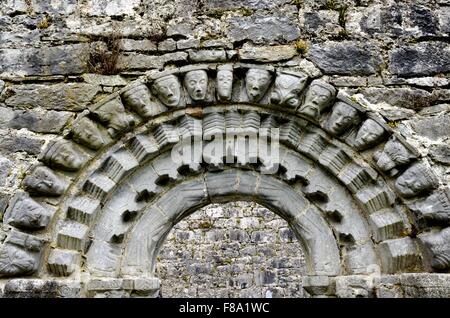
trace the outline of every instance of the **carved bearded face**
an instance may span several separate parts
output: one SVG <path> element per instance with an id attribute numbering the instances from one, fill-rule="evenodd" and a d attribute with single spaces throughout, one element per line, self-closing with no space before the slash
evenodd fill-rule
<path id="1" fill-rule="evenodd" d="M 92 149 L 95 150 L 99 149 L 105 145 L 106 141 L 98 128 L 95 123 L 86 118 L 82 118 L 73 130 L 74 136 L 74 140 L 79 143 Z"/>
<path id="2" fill-rule="evenodd" d="M 184 84 L 190 97 L 195 101 L 205 100 L 207 92 L 208 82 L 208 77 L 206 71 L 202 70 L 198 70 L 196 71 L 191 71 L 187 73 L 184 79 Z"/>
<path id="3" fill-rule="evenodd" d="M 150 92 L 146 86 L 142 84 L 128 92 L 124 93 L 123 96 L 125 103 L 128 105 L 142 117 L 147 118 L 153 116 L 153 110 L 151 106 L 151 97 Z"/>
<path id="4" fill-rule="evenodd" d="M 36 168 L 31 175 L 27 176 L 24 181 L 25 187 L 29 189 L 32 192 L 42 195 L 58 196 L 62 194 L 65 190 L 65 186 L 63 182 L 49 169 L 41 166 Z"/>
<path id="5" fill-rule="evenodd" d="M 322 111 L 327 107 L 333 98 L 333 92 L 322 85 L 317 83 L 318 82 L 313 82 L 310 87 L 306 94 L 304 103 L 299 110 L 301 114 L 303 114 L 310 118 L 318 120 L 321 115 Z"/>
<path id="6" fill-rule="evenodd" d="M 265 70 L 253 69 L 249 69 L 246 75 L 246 88 L 248 97 L 250 102 L 259 102 L 263 98 L 267 91 L 269 87 L 271 80 L 271 75 L 269 71 Z"/>
<path id="7" fill-rule="evenodd" d="M 233 72 L 230 70 L 219 70 L 217 73 L 217 91 L 218 99 L 222 101 L 226 101 L 231 99 L 232 90 L 233 82 Z"/>
<path id="8" fill-rule="evenodd" d="M 353 124 L 357 121 L 358 117 L 358 111 L 354 108 L 347 104 L 342 102 L 338 102 L 334 107 L 328 120 L 326 124 L 326 127 L 329 132 L 334 135 L 339 135 L 343 133 Z"/>
<path id="9" fill-rule="evenodd" d="M 300 104 L 300 95 L 305 86 L 307 77 L 306 76 L 303 78 L 291 75 L 281 74 L 277 76 L 275 82 L 275 86 L 270 98 L 272 103 L 284 105 L 290 108 L 296 109 Z"/>
<path id="10" fill-rule="evenodd" d="M 20 228 L 20 227 L 33 229 L 37 229 L 45 227 L 48 224 L 49 218 L 42 206 L 35 202 L 31 199 L 27 198 L 23 198 L 18 201 L 14 207 L 14 212 L 11 220 L 9 223 Z"/>
<path id="11" fill-rule="evenodd" d="M 368 118 L 363 124 L 359 130 L 356 137 L 355 142 L 355 147 L 359 150 L 363 150 L 368 148 L 376 144 L 383 136 L 385 132 L 382 126 L 373 120 Z"/>
<path id="12" fill-rule="evenodd" d="M 169 75 L 155 81 L 154 85 L 154 89 L 157 95 L 163 104 L 169 107 L 173 107 L 177 106 L 180 102 L 181 96 L 180 84 L 177 77 L 173 75 Z"/>
<path id="13" fill-rule="evenodd" d="M 403 145 L 399 141 L 395 140 L 389 140 L 386 144 L 382 152 L 377 152 L 374 156 L 377 166 L 383 171 L 388 171 L 394 168 L 399 165 L 403 165 L 409 163 L 415 156 Z"/>
<path id="14" fill-rule="evenodd" d="M 436 186 L 437 182 L 433 182 L 433 177 L 430 171 L 425 168 L 420 166 L 420 164 L 415 164 L 408 169 L 399 177 L 396 179 L 395 186 L 402 196 L 407 197 L 412 197 L 417 195 L 423 192 L 430 190 Z"/>

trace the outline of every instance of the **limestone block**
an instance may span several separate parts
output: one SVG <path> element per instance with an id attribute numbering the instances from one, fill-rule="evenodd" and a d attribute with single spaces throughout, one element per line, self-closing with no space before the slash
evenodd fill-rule
<path id="1" fill-rule="evenodd" d="M 42 252 L 45 242 L 40 238 L 17 231 L 13 231 L 8 236 L 2 246 L 0 246 L 0 277 L 28 276 L 34 274 L 38 269 L 40 265 Z"/>
<path id="2" fill-rule="evenodd" d="M 126 150 L 122 149 L 122 150 L 117 151 L 110 156 L 106 159 L 102 169 L 107 176 L 113 181 L 118 182 L 122 179 L 129 173 L 133 171 L 139 164 L 136 158 L 131 153 Z"/>
<path id="3" fill-rule="evenodd" d="M 88 193 L 95 199 L 102 201 L 110 194 L 117 184 L 107 176 L 99 173 L 95 173 L 84 183 L 83 189 Z"/>
<path id="4" fill-rule="evenodd" d="M 400 275 L 384 275 L 382 276 L 376 276 L 373 281 L 376 295 L 376 298 L 404 298 L 403 290 L 401 284 Z"/>
<path id="5" fill-rule="evenodd" d="M 68 221 L 61 224 L 61 225 L 57 235 L 57 246 L 66 249 L 71 249 L 79 251 L 84 251 L 87 243 L 89 229 L 86 225 L 78 223 L 72 221 Z"/>
<path id="6" fill-rule="evenodd" d="M 415 44 L 407 46 L 403 46 L 392 49 L 389 53 L 389 58 L 390 62 L 389 69 L 392 74 L 405 77 L 416 76 L 424 76 L 433 75 L 441 73 L 445 73 L 450 71 L 450 52 L 449 45 L 443 42 L 439 42 L 435 41 Z M 409 63 L 404 63 L 405 59 Z"/>
<path id="7" fill-rule="evenodd" d="M 53 209 L 41 205 L 24 193 L 19 192 L 15 196 L 9 203 L 9 207 L 4 216 L 4 222 L 12 225 L 20 229 L 31 230 L 31 231 L 43 229 L 47 227 L 54 213 Z"/>
<path id="8" fill-rule="evenodd" d="M 205 140 L 209 140 L 212 136 L 219 135 L 221 135 L 225 133 L 225 118 L 223 114 L 214 112 L 215 113 L 208 114 L 204 117 L 203 122 L 203 136 Z"/>
<path id="9" fill-rule="evenodd" d="M 43 162 L 48 166 L 52 168 L 68 171 L 76 171 L 80 170 L 83 165 L 87 162 L 88 156 L 77 146 L 72 142 L 64 139 L 62 140 L 55 140 L 50 142 L 40 156 L 39 159 Z"/>
<path id="10" fill-rule="evenodd" d="M 378 266 L 379 262 L 378 258 L 373 245 L 370 241 L 369 243 L 351 245 L 346 249 L 344 262 L 347 270 L 347 274 L 357 275 L 370 274 L 374 267 Z"/>
<path id="11" fill-rule="evenodd" d="M 77 222 L 85 224 L 89 226 L 95 219 L 98 212 L 100 208 L 100 201 L 86 196 L 79 196 L 74 199 L 69 203 L 67 213 L 67 218 Z"/>
<path id="12" fill-rule="evenodd" d="M 394 202 L 393 194 L 386 188 L 381 187 L 377 186 L 371 186 L 373 187 L 368 187 L 358 191 L 356 195 L 357 200 L 364 206 L 369 213 L 374 213 L 381 210 L 391 207 Z"/>
<path id="13" fill-rule="evenodd" d="M 297 123 L 293 121 L 289 121 L 288 123 L 282 124 L 279 128 L 279 136 L 280 142 L 289 146 L 294 147 L 294 148 L 298 146 L 300 141 L 302 132 L 303 130 L 300 124 Z"/>
<path id="14" fill-rule="evenodd" d="M 155 183 L 162 186 L 168 183 L 178 179 L 180 176 L 178 169 L 181 164 L 180 162 L 174 162 L 172 159 L 172 155 L 169 151 L 152 162 L 152 166 L 154 170 L 159 176 Z"/>
<path id="15" fill-rule="evenodd" d="M 383 272 L 388 273 L 394 273 L 411 270 L 416 270 L 422 268 L 421 257 L 415 241 L 408 237 L 404 238 L 384 241 L 379 246 L 379 251 L 382 262 L 383 268 Z"/>
<path id="16" fill-rule="evenodd" d="M 49 279 L 44 280 L 36 279 L 14 279 L 8 281 L 5 285 L 4 293 L 3 297 L 6 298 L 80 298 L 82 293 L 80 282 L 60 281 Z"/>
<path id="17" fill-rule="evenodd" d="M 195 63 L 202 62 L 225 62 L 226 60 L 226 52 L 223 50 L 198 50 L 196 51 L 193 50 L 189 51 L 189 57 L 190 61 Z"/>
<path id="18" fill-rule="evenodd" d="M 339 42 L 334 42 L 329 41 L 319 44 L 313 44 L 308 52 L 308 57 L 326 74 L 353 75 L 368 75 L 376 73 L 380 67 L 382 62 L 382 59 L 378 52 L 380 51 L 374 44 L 366 42 L 343 41 Z M 358 60 L 358 64 L 354 62 Z"/>
<path id="19" fill-rule="evenodd" d="M 401 275 L 401 284 L 406 298 L 446 298 L 450 297 L 450 278 L 448 274 L 438 274 L 424 273 L 410 274 L 406 273 Z"/>
<path id="20" fill-rule="evenodd" d="M 270 15 L 257 13 L 249 17 L 232 17 L 227 20 L 229 26 L 227 30 L 227 37 L 234 42 L 240 41 L 248 39 L 257 44 L 272 44 L 280 41 L 287 42 L 295 41 L 300 35 L 297 19 L 293 12 L 283 14 L 277 13 Z"/>
<path id="21" fill-rule="evenodd" d="M 148 296 L 152 294 L 156 297 L 158 292 L 160 288 L 160 280 L 157 278 L 139 278 L 134 280 L 133 285 L 134 285 L 133 290 L 140 296 Z"/>
<path id="22" fill-rule="evenodd" d="M 420 226 L 424 227 L 428 225 L 432 225 L 436 224 L 445 225 L 450 224 L 450 188 L 445 188 L 443 189 L 439 189 L 424 199 L 415 202 L 409 206 L 409 207 L 416 217 L 418 222 Z"/>
<path id="23" fill-rule="evenodd" d="M 336 277 L 335 281 L 336 287 L 336 293 L 337 297 L 342 298 L 373 298 L 374 296 L 373 283 L 372 285 L 371 277 L 363 276 L 358 276 L 340 276 Z"/>
<path id="24" fill-rule="evenodd" d="M 159 152 L 159 146 L 155 139 L 151 136 L 143 134 L 139 134 L 132 138 L 128 146 L 130 151 L 133 155 L 139 162 L 143 162 L 145 160 L 150 158 L 155 155 Z"/>
<path id="25" fill-rule="evenodd" d="M 159 192 L 159 188 L 155 183 L 159 177 L 157 173 L 152 169 L 146 169 L 131 177 L 129 183 L 137 193 L 135 200 L 138 202 L 145 200 L 150 200 Z"/>
<path id="26" fill-rule="evenodd" d="M 175 224 L 185 216 L 196 210 L 200 207 L 206 204 L 209 199 L 207 193 L 206 186 L 203 181 L 192 181 L 187 183 L 181 184 L 174 189 L 167 192 L 155 203 L 168 218 Z"/>
<path id="27" fill-rule="evenodd" d="M 293 181 L 298 179 L 306 183 L 306 178 L 309 172 L 313 167 L 312 163 L 305 158 L 301 158 L 298 154 L 292 152 L 288 152 L 282 157 L 281 164 L 287 171 L 283 174 L 283 178 L 288 181 Z"/>
<path id="28" fill-rule="evenodd" d="M 121 253 L 121 247 L 107 242 L 97 240 L 93 240 L 90 248 L 86 255 L 86 265 L 87 269 L 92 277 L 113 277 L 117 276 Z"/>
<path id="29" fill-rule="evenodd" d="M 98 117 L 108 128 L 108 132 L 113 138 L 122 133 L 131 129 L 135 125 L 135 121 L 133 117 L 126 112 L 124 107 L 119 96 L 117 98 L 108 101 L 103 103 L 100 107 L 96 108 L 94 112 Z"/>
<path id="30" fill-rule="evenodd" d="M 280 45 L 274 46 L 260 47 L 252 46 L 247 43 L 245 43 L 243 47 L 238 52 L 240 60 L 245 61 L 253 61 L 267 63 L 276 62 L 285 60 L 289 60 L 298 54 L 294 46 L 290 45 Z"/>
<path id="31" fill-rule="evenodd" d="M 314 296 L 325 295 L 331 295 L 335 294 L 335 283 L 333 278 L 328 276 L 305 276 L 303 283 L 303 288 L 309 293 Z"/>
<path id="32" fill-rule="evenodd" d="M 305 133 L 302 138 L 298 146 L 299 147 L 299 151 L 305 154 L 312 159 L 317 160 L 319 159 L 320 155 L 324 150 L 327 146 L 327 144 L 324 138 L 318 134 L 314 133 Z"/>
<path id="33" fill-rule="evenodd" d="M 450 268 L 450 228 L 447 228 L 440 231 L 433 233 L 427 233 L 419 235 L 419 241 L 424 249 L 426 254 L 427 262 L 435 269 L 440 270 L 444 270 Z"/>
<path id="34" fill-rule="evenodd" d="M 31 193 L 40 196 L 59 196 L 64 193 L 68 186 L 67 181 L 55 173 L 50 169 L 44 166 L 36 166 L 31 172 L 24 180 L 23 183 L 26 190 Z"/>
<path id="35" fill-rule="evenodd" d="M 31 131 L 39 133 L 60 133 L 64 127 L 74 116 L 72 113 L 63 111 L 51 111 L 36 110 L 18 110 L 14 111 L 14 115 L 9 122 L 8 125 L 10 128 L 19 129 L 26 128 Z"/>
<path id="36" fill-rule="evenodd" d="M 352 193 L 356 193 L 360 190 L 364 189 L 365 187 L 370 185 L 374 180 L 373 175 L 369 170 L 369 168 L 364 168 L 355 163 L 351 163 L 344 168 L 340 173 L 338 177 Z"/>
<path id="37" fill-rule="evenodd" d="M 351 158 L 341 149 L 330 145 L 321 153 L 319 159 L 319 163 L 335 175 L 339 175 L 345 166 L 351 162 Z M 347 175 L 344 171 L 342 175 Z M 340 178 L 344 178 L 341 175 Z"/>
<path id="38" fill-rule="evenodd" d="M 57 276 L 70 276 L 76 269 L 80 264 L 81 258 L 79 253 L 74 251 L 65 250 L 59 249 L 52 249 L 49 256 L 47 261 L 47 265 L 50 271 Z"/>
<path id="39" fill-rule="evenodd" d="M 405 231 L 405 227 L 402 219 L 398 214 L 391 210 L 387 209 L 388 210 L 381 210 L 370 215 L 369 222 L 372 229 L 373 236 L 374 240 L 378 242 L 399 237 Z"/>
<path id="40" fill-rule="evenodd" d="M 158 144 L 161 149 L 165 147 L 166 146 L 179 142 L 179 137 L 177 133 L 177 131 L 173 125 L 167 124 L 161 124 L 153 131 L 153 135 Z"/>

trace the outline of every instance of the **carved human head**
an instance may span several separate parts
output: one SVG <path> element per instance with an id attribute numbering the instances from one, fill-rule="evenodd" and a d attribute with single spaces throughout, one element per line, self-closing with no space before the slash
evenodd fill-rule
<path id="1" fill-rule="evenodd" d="M 327 83 L 320 80 L 314 80 L 311 84 L 306 94 L 304 102 L 301 106 L 299 110 L 300 113 L 312 119 L 317 120 L 319 119 L 322 113 L 330 104 L 334 98 L 336 93 L 336 89 L 331 85 Z"/>
<path id="2" fill-rule="evenodd" d="M 328 119 L 325 125 L 327 131 L 334 135 L 341 135 L 353 125 L 357 123 L 359 119 L 359 112 L 353 107 L 343 102 L 337 102 L 334 106 Z"/>
<path id="3" fill-rule="evenodd" d="M 385 134 L 384 128 L 373 119 L 367 119 L 363 124 L 358 131 L 356 136 L 354 145 L 356 149 L 360 150 L 364 150 L 369 148 L 373 146 L 382 139 Z"/>
<path id="4" fill-rule="evenodd" d="M 140 84 L 127 91 L 122 94 L 123 99 L 126 104 L 127 105 L 141 116 L 144 118 L 148 118 L 154 115 L 154 110 L 152 106 L 151 96 L 150 91 L 145 84 Z"/>
<path id="5" fill-rule="evenodd" d="M 184 85 L 188 93 L 192 100 L 197 101 L 201 101 L 205 100 L 207 94 L 208 86 L 208 76 L 205 70 L 196 70 L 187 72 L 184 78 Z"/>
<path id="6" fill-rule="evenodd" d="M 76 171 L 80 169 L 85 162 L 86 158 L 83 154 L 81 154 L 80 150 L 75 148 L 74 144 L 67 140 L 57 140 L 59 141 L 54 141 L 49 144 L 42 156 L 42 161 L 46 163 L 48 166 L 64 170 L 71 171 Z"/>
<path id="7" fill-rule="evenodd" d="M 153 89 L 155 93 L 164 105 L 171 107 L 175 107 L 179 105 L 181 98 L 181 91 L 180 84 L 178 78 L 174 75 L 169 75 L 156 79 L 153 84 Z"/>
<path id="8" fill-rule="evenodd" d="M 374 159 L 376 160 L 376 165 L 383 171 L 389 171 L 399 166 L 407 164 L 412 161 L 415 157 L 401 142 L 394 138 L 388 141 L 385 145 L 383 151 L 376 152 L 374 155 Z"/>
<path id="9" fill-rule="evenodd" d="M 419 163 L 415 163 L 410 167 L 401 175 L 397 179 L 395 183 L 395 187 L 402 196 L 407 198 L 416 196 L 429 191 L 438 187 L 439 183 L 437 178 L 431 170 L 427 168 L 424 164 Z"/>
<path id="10" fill-rule="evenodd" d="M 97 125 L 86 117 L 81 118 L 74 126 L 72 130 L 73 136 L 74 141 L 87 147 L 94 150 L 97 150 L 103 147 L 107 142 L 106 138 L 101 132 Z"/>
<path id="11" fill-rule="evenodd" d="M 307 80 L 307 76 L 296 76 L 288 74 L 279 74 L 276 78 L 274 88 L 270 98 L 271 103 L 283 105 L 293 109 L 296 109 L 300 104 L 301 100 L 300 95 L 304 88 Z"/>
<path id="12" fill-rule="evenodd" d="M 246 89 L 248 97 L 250 102 L 259 102 L 265 95 L 268 89 L 271 82 L 272 76 L 269 71 L 260 69 L 248 69 L 246 76 Z"/>
<path id="13" fill-rule="evenodd" d="M 101 121 L 106 122 L 108 127 L 108 131 L 112 137 L 123 131 L 130 129 L 134 124 L 134 120 L 131 116 L 126 113 L 125 109 L 120 100 L 115 99 L 106 103 L 96 110 L 95 112 L 99 117 Z"/>
<path id="14" fill-rule="evenodd" d="M 438 270 L 444 270 L 450 268 L 450 228 L 446 228 L 439 232 L 426 235 L 419 237 L 428 253 L 431 258 L 431 266 Z"/>
<path id="15" fill-rule="evenodd" d="M 233 84 L 233 69 L 231 66 L 225 65 L 226 66 L 219 67 L 217 73 L 217 84 L 216 82 L 217 90 L 217 98 L 221 101 L 228 101 L 231 99 Z"/>
<path id="16" fill-rule="evenodd" d="M 44 166 L 37 166 L 24 180 L 24 185 L 26 189 L 30 192 L 38 195 L 59 196 L 65 191 L 66 185 L 53 171 L 48 168 Z"/>
<path id="17" fill-rule="evenodd" d="M 14 203 L 10 213 L 6 217 L 8 223 L 18 228 L 31 229 L 41 229 L 47 226 L 49 222 L 50 216 L 42 206 L 38 203 L 32 199 L 22 194 Z"/>

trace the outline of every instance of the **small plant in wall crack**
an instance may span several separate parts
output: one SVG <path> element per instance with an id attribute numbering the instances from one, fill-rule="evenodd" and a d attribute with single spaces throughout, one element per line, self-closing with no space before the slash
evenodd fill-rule
<path id="1" fill-rule="evenodd" d="M 88 72 L 95 73 L 105 75 L 114 75 L 119 73 L 118 62 L 119 62 L 120 54 L 122 51 L 121 39 L 121 35 L 118 31 L 113 31 L 105 38 L 103 43 L 96 43 L 92 44 L 90 49 L 88 61 Z"/>

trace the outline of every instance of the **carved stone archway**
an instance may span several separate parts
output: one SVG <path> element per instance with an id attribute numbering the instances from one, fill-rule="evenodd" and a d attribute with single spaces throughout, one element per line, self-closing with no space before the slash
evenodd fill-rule
<path id="1" fill-rule="evenodd" d="M 6 237 L 0 249 L 0 277 L 8 279 L 14 290 L 14 277 L 30 276 L 36 279 L 58 279 L 62 285 L 75 282 L 83 286 L 81 296 L 114 291 L 131 295 L 154 296 L 160 284 L 153 272 L 155 257 L 166 235 L 175 224 L 190 213 L 210 203 L 243 200 L 258 202 L 287 220 L 302 243 L 307 259 L 309 277 L 305 285 L 312 294 L 323 295 L 333 294 L 332 285 L 355 279 L 364 282 L 375 272 L 379 275 L 418 272 L 448 271 L 450 266 L 448 229 L 442 229 L 448 220 L 449 192 L 439 187 L 439 181 L 412 147 L 386 124 L 382 117 L 323 80 L 310 78 L 304 70 L 236 63 L 223 65 L 211 64 L 189 66 L 152 72 L 100 102 L 78 118 L 63 139 L 51 142 L 23 181 L 23 191 L 15 195 L 4 218 Z M 186 148 L 201 150 L 174 162 L 174 153 Z M 261 149 L 262 141 L 279 149 L 279 158 Z M 224 150 L 219 156 L 208 151 L 212 148 Z M 250 142 L 255 142 L 257 151 L 248 151 Z"/>

